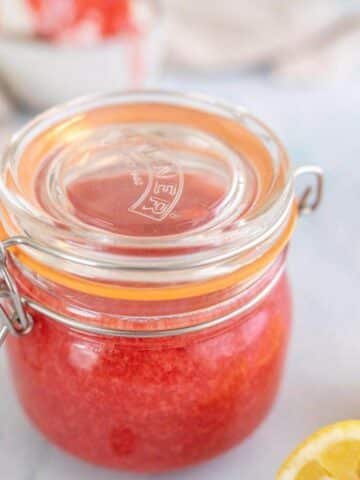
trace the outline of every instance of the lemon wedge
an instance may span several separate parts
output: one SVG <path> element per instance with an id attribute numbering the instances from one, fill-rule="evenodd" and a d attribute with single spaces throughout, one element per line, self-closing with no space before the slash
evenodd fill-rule
<path id="1" fill-rule="evenodd" d="M 350 420 L 329 426 L 315 433 L 311 436 L 293 452 L 280 469 L 275 480 L 360 480 L 360 421 L 356 420 Z"/>

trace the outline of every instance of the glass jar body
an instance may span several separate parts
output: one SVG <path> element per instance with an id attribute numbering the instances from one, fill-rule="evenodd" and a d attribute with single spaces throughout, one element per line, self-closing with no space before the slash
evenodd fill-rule
<path id="1" fill-rule="evenodd" d="M 283 259 L 247 292 L 247 302 L 278 275 L 275 285 L 260 302 L 245 314 L 237 315 L 221 324 L 201 331 L 178 336 L 158 338 L 126 338 L 97 335 L 71 329 L 37 312 L 32 312 L 34 327 L 29 336 L 9 338 L 7 345 L 11 369 L 19 399 L 25 411 L 34 424 L 48 439 L 72 454 L 92 463 L 109 467 L 151 472 L 164 471 L 182 467 L 210 458 L 235 445 L 252 432 L 269 411 L 277 391 L 282 372 L 291 320 L 291 297 L 286 273 L 281 273 Z M 68 292 L 52 297 L 34 286 L 25 276 L 17 274 L 18 285 L 22 295 L 42 297 L 42 303 L 51 308 L 56 296 L 56 309 L 61 303 L 68 308 L 70 300 Z M 235 311 L 244 300 L 242 293 L 237 299 L 212 305 L 209 319 Z M 193 300 L 189 300 L 189 311 L 194 310 Z"/>

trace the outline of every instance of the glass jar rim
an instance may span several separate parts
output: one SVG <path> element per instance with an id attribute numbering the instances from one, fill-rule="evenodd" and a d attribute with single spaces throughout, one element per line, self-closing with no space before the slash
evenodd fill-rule
<path id="1" fill-rule="evenodd" d="M 154 282 L 154 272 L 163 272 L 161 282 L 172 283 L 187 282 L 191 271 L 192 280 L 199 281 L 231 272 L 254 262 L 265 254 L 277 242 L 291 222 L 294 211 L 294 179 L 285 150 L 271 130 L 255 117 L 244 110 L 203 96 L 166 91 L 147 90 L 89 96 L 50 110 L 32 121 L 13 137 L 0 164 L 0 190 L 3 200 L 4 225 L 7 236 L 25 238 L 23 250 L 29 257 L 50 268 L 73 274 L 81 269 L 81 276 L 85 278 L 104 278 L 116 281 L 119 279 L 138 282 Z M 216 226 L 182 235 L 170 235 L 159 237 L 135 237 L 124 235 L 106 235 L 97 231 L 77 230 L 50 220 L 28 203 L 16 184 L 15 172 L 30 147 L 43 132 L 61 128 L 85 114 L 114 104 L 118 106 L 125 105 L 154 104 L 169 105 L 192 112 L 200 112 L 213 118 L 220 118 L 238 126 L 241 132 L 256 143 L 262 154 L 270 158 L 273 171 L 272 185 L 260 206 L 247 217 L 236 218 L 231 227 Z M 133 251 L 115 255 L 97 248 L 102 245 L 129 248 Z M 137 254 L 137 249 L 156 249 L 158 254 L 145 257 Z M 177 254 L 159 255 L 159 250 L 170 251 Z M 11 188 L 8 181 L 9 169 L 13 178 Z M 91 248 L 84 251 L 84 240 Z"/>

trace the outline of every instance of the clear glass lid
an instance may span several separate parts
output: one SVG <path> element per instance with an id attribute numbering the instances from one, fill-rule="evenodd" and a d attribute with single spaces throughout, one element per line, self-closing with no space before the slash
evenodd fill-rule
<path id="1" fill-rule="evenodd" d="M 160 283 L 165 281 L 184 282 L 221 275 L 254 261 L 274 244 L 288 225 L 293 205 L 293 180 L 286 153 L 274 135 L 259 121 L 241 109 L 236 109 L 198 97 L 162 92 L 149 91 L 90 97 L 47 112 L 25 127 L 12 141 L 1 163 L 0 184 L 3 226 L 7 236 L 24 236 L 40 248 L 25 247 L 26 253 L 34 259 L 53 268 L 85 277 L 114 281 Z M 164 275 L 154 276 L 154 271 L 162 271 Z"/>

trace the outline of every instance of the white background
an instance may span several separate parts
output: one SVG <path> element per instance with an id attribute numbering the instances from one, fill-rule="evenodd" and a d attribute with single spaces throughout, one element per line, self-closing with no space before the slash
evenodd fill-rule
<path id="1" fill-rule="evenodd" d="M 240 446 L 211 462 L 182 471 L 155 477 L 171 480 L 213 480 L 217 479 L 266 480 L 272 479 L 278 466 L 296 444 L 318 427 L 341 419 L 360 418 L 360 213 L 360 89 L 356 82 L 324 87 L 311 87 L 283 84 L 261 77 L 222 76 L 211 80 L 198 77 L 177 77 L 168 74 L 161 86 L 208 93 L 246 106 L 272 126 L 287 148 L 294 164 L 317 163 L 326 170 L 326 188 L 324 201 L 319 212 L 299 222 L 290 253 L 289 265 L 295 300 L 295 319 L 286 372 L 280 395 L 271 415 L 255 433 Z M 97 469 L 71 458 L 46 442 L 27 422 L 19 408 L 8 377 L 4 352 L 0 352 L 0 478 L 6 480 L 118 480 L 154 478 L 148 475 L 142 476 Z M 5 130 L 23 122 L 25 118 L 15 117 L 12 125 L 2 123 Z"/>

